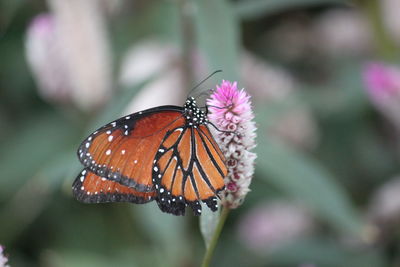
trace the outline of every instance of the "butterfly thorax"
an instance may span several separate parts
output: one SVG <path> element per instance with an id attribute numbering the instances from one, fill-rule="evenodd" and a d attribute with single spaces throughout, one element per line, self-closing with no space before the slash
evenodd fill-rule
<path id="1" fill-rule="evenodd" d="M 196 101 L 193 97 L 189 97 L 186 101 L 184 107 L 184 114 L 186 121 L 186 125 L 189 127 L 197 128 L 198 126 L 209 123 L 208 122 L 208 118 L 207 120 L 206 112 L 202 110 L 197 106 Z"/>

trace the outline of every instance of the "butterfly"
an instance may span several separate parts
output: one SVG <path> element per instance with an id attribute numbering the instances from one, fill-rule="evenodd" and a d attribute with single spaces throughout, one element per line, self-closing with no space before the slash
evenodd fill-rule
<path id="1" fill-rule="evenodd" d="M 77 151 L 78 157 L 84 168 L 75 180 L 72 187 L 74 197 L 78 200 L 85 203 L 126 202 L 141 204 L 155 200 L 162 211 L 176 215 L 184 215 L 186 207 L 190 207 L 195 215 L 200 215 L 202 211 L 201 202 L 205 203 L 212 211 L 216 211 L 218 207 L 217 202 L 218 193 L 225 189 L 224 178 L 227 174 L 225 159 L 218 145 L 214 139 L 208 127 L 207 111 L 204 111 L 197 106 L 196 101 L 193 97 L 188 97 L 183 107 L 175 106 L 160 106 L 128 115 L 111 122 L 96 130 L 83 141 Z"/>

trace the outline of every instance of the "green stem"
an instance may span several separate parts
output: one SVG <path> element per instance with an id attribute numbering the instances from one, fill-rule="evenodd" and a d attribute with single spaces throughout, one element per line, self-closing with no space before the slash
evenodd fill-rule
<path id="1" fill-rule="evenodd" d="M 221 213 L 218 224 L 213 234 L 212 238 L 204 256 L 203 261 L 201 266 L 204 267 L 208 267 L 210 263 L 216 246 L 218 242 L 219 237 L 221 233 L 225 222 L 229 213 L 230 209 L 225 207 L 223 207 Z"/>

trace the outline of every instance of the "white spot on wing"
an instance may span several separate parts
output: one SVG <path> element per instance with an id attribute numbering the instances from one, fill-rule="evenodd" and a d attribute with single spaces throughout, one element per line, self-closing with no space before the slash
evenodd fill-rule
<path id="1" fill-rule="evenodd" d="M 111 154 L 111 150 L 109 148 L 106 152 L 106 155 L 110 155 Z"/>
<path id="2" fill-rule="evenodd" d="M 111 135 L 108 137 L 108 141 L 111 142 L 113 140 L 113 136 Z"/>
<path id="3" fill-rule="evenodd" d="M 126 151 L 124 149 L 123 151 L 122 149 L 121 154 L 124 155 Z"/>

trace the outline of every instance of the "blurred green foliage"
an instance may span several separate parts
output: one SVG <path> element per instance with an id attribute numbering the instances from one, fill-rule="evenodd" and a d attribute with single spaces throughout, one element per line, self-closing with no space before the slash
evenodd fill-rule
<path id="1" fill-rule="evenodd" d="M 255 99 L 256 120 L 259 128 L 258 137 L 256 174 L 249 194 L 243 206 L 231 213 L 216 251 L 213 266 L 299 266 L 303 263 L 312 263 L 316 266 L 335 266 L 368 267 L 392 266 L 394 259 L 391 249 L 398 247 L 399 239 L 389 244 L 354 244 L 344 241 L 345 237 L 361 242 L 365 240 L 365 212 L 373 191 L 399 171 L 398 151 L 382 128 L 386 127 L 379 114 L 374 111 L 363 92 L 360 71 L 364 58 L 333 58 L 322 55 L 315 66 L 291 64 L 277 56 L 273 58 L 274 62 L 296 73 L 300 88 L 293 98 L 269 105 Z M 205 249 L 198 226 L 198 219 L 191 216 L 175 217 L 161 213 L 154 203 L 140 206 L 127 204 L 83 205 L 72 198 L 70 187 L 80 169 L 75 150 L 84 136 L 97 127 L 119 116 L 136 93 L 159 74 L 134 87 L 121 89 L 105 107 L 94 115 L 82 115 L 76 111 L 64 111 L 42 100 L 27 66 L 24 54 L 25 29 L 34 15 L 47 10 L 45 1 L 4 1 L 0 3 L 0 218 L 0 244 L 4 244 L 12 266 L 198 266 Z M 222 78 L 240 81 L 240 50 L 245 47 L 267 62 L 274 51 L 264 51 L 257 34 L 299 14 L 310 19 L 331 8 L 349 6 L 350 2 L 337 0 L 267 0 L 235 1 L 219 0 L 189 1 L 197 12 L 193 18 L 196 44 L 204 54 L 210 71 L 221 68 L 225 71 Z M 302 203 L 310 209 L 319 223 L 316 231 L 307 239 L 297 240 L 263 256 L 251 252 L 237 237 L 237 225 L 242 215 L 258 203 L 272 198 L 283 198 Z M 178 1 L 136 1 L 109 21 L 110 38 L 115 58 L 116 73 L 125 52 L 132 44 L 152 35 L 180 45 L 181 39 Z M 279 119 L 282 113 L 298 105 L 310 108 L 317 122 L 320 139 L 317 147 L 311 151 L 296 149 L 269 133 L 270 122 Z M 302 68 L 322 77 L 316 82 L 302 76 Z"/>

